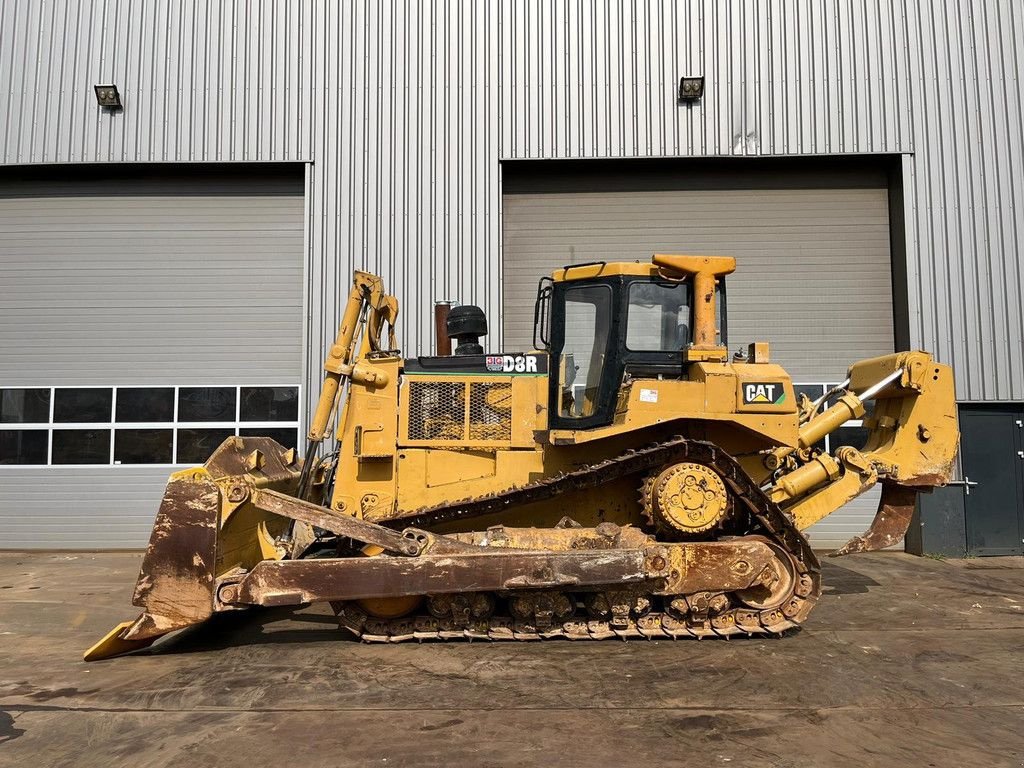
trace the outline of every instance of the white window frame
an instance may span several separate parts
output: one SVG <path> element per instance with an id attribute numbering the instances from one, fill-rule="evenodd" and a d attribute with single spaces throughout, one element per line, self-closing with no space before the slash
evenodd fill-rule
<path id="1" fill-rule="evenodd" d="M 49 391 L 49 423 L 0 423 L 0 429 L 15 431 L 34 431 L 47 430 L 47 455 L 45 464 L 0 464 L 0 471 L 47 467 L 76 468 L 122 467 L 141 468 L 180 468 L 195 464 L 178 462 L 178 429 L 232 429 L 236 437 L 241 429 L 297 429 L 297 442 L 302 442 L 300 423 L 302 415 L 302 386 L 296 383 L 196 384 L 167 385 L 150 383 L 107 385 L 98 384 L 78 385 L 22 385 L 0 386 L 0 390 L 40 389 Z M 125 464 L 114 460 L 117 429 L 168 429 L 172 431 L 172 463 L 141 463 Z M 52 458 L 54 429 L 59 430 L 106 430 L 110 432 L 109 461 L 105 463 L 54 464 Z M 173 389 L 174 405 L 173 422 L 119 422 L 115 421 L 118 389 L 141 389 Z M 105 422 L 68 422 L 54 423 L 55 389 L 113 389 L 109 419 Z M 235 412 L 233 421 L 178 422 L 179 390 L 183 388 L 215 388 L 235 390 Z M 297 419 L 288 421 L 242 421 L 240 416 L 242 388 L 293 388 L 297 390 Z"/>

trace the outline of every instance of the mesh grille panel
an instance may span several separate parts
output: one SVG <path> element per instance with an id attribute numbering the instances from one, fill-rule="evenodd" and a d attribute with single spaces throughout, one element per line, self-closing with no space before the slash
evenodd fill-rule
<path id="1" fill-rule="evenodd" d="M 451 440 L 455 441 L 464 439 L 465 405 L 465 385 L 461 383 L 433 382 L 411 382 L 410 387 L 410 407 L 408 427 L 408 437 L 412 440 Z"/>
<path id="2" fill-rule="evenodd" d="M 510 383 L 470 383 L 470 415 L 469 440 L 504 441 L 511 439 L 511 423 L 512 387 Z"/>

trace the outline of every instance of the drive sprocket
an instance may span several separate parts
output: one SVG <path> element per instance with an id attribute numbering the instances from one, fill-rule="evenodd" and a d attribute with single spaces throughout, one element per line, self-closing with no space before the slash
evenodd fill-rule
<path id="1" fill-rule="evenodd" d="M 716 472 L 707 466 L 692 462 L 681 462 L 666 466 L 645 478 L 641 486 L 641 502 L 643 514 L 649 523 L 658 529 L 676 534 L 693 535 L 704 533 L 720 526 L 728 517 L 730 510 L 729 495 L 724 482 Z"/>

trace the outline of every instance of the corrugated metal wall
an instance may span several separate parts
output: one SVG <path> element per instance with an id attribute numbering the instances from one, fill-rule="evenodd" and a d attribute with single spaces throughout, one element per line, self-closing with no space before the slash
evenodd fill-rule
<path id="1" fill-rule="evenodd" d="M 1024 399 L 1024 275 L 1018 253 L 1024 238 L 1024 110 L 1024 5 L 1014 0 L 936 0 L 908 4 L 895 0 L 588 1 L 331 3 L 89 0 L 5 0 L 0 9 L 0 163 L 309 160 L 308 209 L 309 378 L 313 378 L 351 266 L 381 270 L 405 301 L 407 348 L 427 346 L 429 302 L 446 296 L 481 303 L 495 317 L 500 306 L 500 158 L 865 153 L 903 153 L 911 339 L 956 366 L 960 397 L 971 400 Z M 106 79 L 122 85 L 126 109 L 117 115 L 99 113 L 90 86 Z M 707 95 L 693 107 L 674 104 L 677 77 L 688 72 L 707 76 Z"/>
<path id="2" fill-rule="evenodd" d="M 908 103 L 907 32 L 901 0 L 838 2 L 741 0 L 655 0 L 651 2 L 554 2 L 535 0 L 503 3 L 501 42 L 502 158 L 813 154 L 911 151 L 912 117 L 901 105 Z M 691 106 L 679 106 L 675 100 L 680 76 L 705 75 L 705 98 Z"/>
<path id="3" fill-rule="evenodd" d="M 914 127 L 914 155 L 904 159 L 911 325 L 914 339 L 933 349 L 956 370 L 958 397 L 969 401 L 1024 400 L 1024 169 L 1024 4 L 1018 0 L 978 0 L 974 2 L 907 3 L 908 24 L 914 44 L 909 60 L 910 106 Z"/>
<path id="4" fill-rule="evenodd" d="M 6 0 L 0 4 L 0 145 L 3 163 L 279 161 L 311 158 L 313 72 L 312 31 L 321 13 L 308 3 L 262 2 L 87 0 Z M 98 110 L 92 85 L 112 82 L 119 86 L 125 109 L 112 115 Z"/>
<path id="5" fill-rule="evenodd" d="M 313 110 L 315 158 L 310 196 L 312 214 L 310 283 L 313 315 L 310 338 L 312 371 L 318 371 L 327 340 L 334 338 L 341 300 L 347 296 L 353 266 L 378 272 L 403 303 L 403 350 L 431 352 L 433 300 L 450 298 L 487 307 L 496 316 L 500 302 L 500 198 L 497 144 L 497 15 L 493 2 L 405 2 L 327 3 L 315 26 L 313 48 L 318 59 Z"/>

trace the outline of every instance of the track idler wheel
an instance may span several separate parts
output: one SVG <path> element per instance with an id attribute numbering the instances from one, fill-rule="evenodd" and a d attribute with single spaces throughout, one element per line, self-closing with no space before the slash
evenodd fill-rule
<path id="1" fill-rule="evenodd" d="M 775 543 L 768 543 L 775 556 L 765 568 L 760 577 L 760 582 L 746 589 L 735 592 L 736 597 L 747 606 L 759 610 L 766 610 L 778 608 L 787 602 L 793 595 L 798 585 L 797 571 L 791 556 Z"/>

